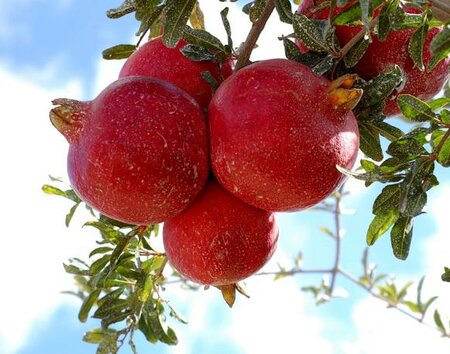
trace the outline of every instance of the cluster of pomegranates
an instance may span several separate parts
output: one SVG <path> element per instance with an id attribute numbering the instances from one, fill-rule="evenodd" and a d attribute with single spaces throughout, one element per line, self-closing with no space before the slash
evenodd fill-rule
<path id="1" fill-rule="evenodd" d="M 356 76 L 347 75 L 332 82 L 313 73 L 309 67 L 284 59 L 262 60 L 234 73 L 231 59 L 220 65 L 210 61 L 190 61 L 179 51 L 186 43 L 181 40 L 175 48 L 167 48 L 159 37 L 141 46 L 125 63 L 117 80 L 107 87 L 92 101 L 84 102 L 68 99 L 56 99 L 50 115 L 53 124 L 66 138 L 70 144 L 68 156 L 68 173 L 72 187 L 85 202 L 108 217 L 131 224 L 142 225 L 164 222 L 163 237 L 167 257 L 177 271 L 195 282 L 221 287 L 236 283 L 254 273 L 264 265 L 275 250 L 278 234 L 273 212 L 296 211 L 310 207 L 330 195 L 344 179 L 336 165 L 351 169 L 357 157 L 359 138 L 357 122 L 351 110 L 362 95 L 361 90 L 352 88 Z M 365 67 L 371 62 L 369 50 L 357 71 L 363 78 L 375 75 L 384 65 Z M 220 85 L 216 92 L 202 76 L 208 70 Z M 373 52 L 384 44 L 374 42 Z"/>

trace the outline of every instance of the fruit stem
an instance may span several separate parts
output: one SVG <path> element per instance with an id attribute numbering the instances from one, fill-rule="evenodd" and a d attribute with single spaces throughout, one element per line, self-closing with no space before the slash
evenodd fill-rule
<path id="1" fill-rule="evenodd" d="M 367 30 L 364 26 L 349 42 L 347 42 L 343 48 L 336 53 L 335 58 L 338 59 L 345 57 L 355 44 L 360 40 L 366 35 L 367 31 L 371 31 L 374 29 L 378 22 L 378 16 L 374 16 L 370 21 Z"/>
<path id="2" fill-rule="evenodd" d="M 83 125 L 83 121 L 87 113 L 88 103 L 70 99 L 60 98 L 52 101 L 52 105 L 57 105 L 49 112 L 50 119 L 55 128 L 71 143 L 75 142 L 78 138 Z"/>
<path id="3" fill-rule="evenodd" d="M 275 7 L 275 0 L 267 0 L 265 7 L 259 19 L 255 22 L 253 24 L 250 30 L 244 43 L 240 46 L 239 57 L 235 66 L 235 71 L 237 71 L 249 64 L 249 59 L 259 37 L 267 22 Z"/>

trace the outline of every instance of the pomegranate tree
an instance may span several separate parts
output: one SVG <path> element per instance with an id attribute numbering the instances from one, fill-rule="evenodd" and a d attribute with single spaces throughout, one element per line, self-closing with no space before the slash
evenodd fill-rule
<path id="1" fill-rule="evenodd" d="M 226 189 L 249 204 L 270 211 L 294 211 L 310 207 L 330 195 L 344 181 L 344 176 L 337 170 L 336 165 L 349 169 L 353 166 L 357 156 L 359 143 L 358 125 L 350 107 L 358 102 L 361 92 L 348 88 L 351 83 L 341 79 L 344 88 L 314 74 L 309 67 L 285 59 L 273 59 L 252 64 L 237 72 L 220 86 L 213 98 L 209 107 L 210 135 L 213 172 Z"/>
<path id="2" fill-rule="evenodd" d="M 102 91 L 97 98 L 89 102 L 61 99 L 53 100 L 56 107 L 52 109 L 50 116 L 53 124 L 66 138 L 70 144 L 68 156 L 68 173 L 72 187 L 85 202 L 107 216 L 131 224 L 144 225 L 161 222 L 178 214 L 193 200 L 203 187 L 209 172 L 208 157 L 208 146 L 205 119 L 201 109 L 195 101 L 182 90 L 169 83 L 157 79 L 142 77 L 131 77 L 116 81 Z"/>

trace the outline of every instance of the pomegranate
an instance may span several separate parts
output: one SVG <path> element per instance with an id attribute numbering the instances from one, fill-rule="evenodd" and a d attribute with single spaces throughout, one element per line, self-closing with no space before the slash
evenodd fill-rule
<path id="1" fill-rule="evenodd" d="M 359 135 L 357 122 L 350 108 L 354 106 L 362 95 L 361 90 L 350 89 L 355 77 L 339 79 L 331 84 L 326 78 L 315 75 L 307 66 L 284 59 L 271 59 L 252 64 L 239 71 L 225 81 L 216 92 L 209 107 L 212 166 L 215 174 L 222 185 L 229 191 L 244 201 L 259 208 L 272 211 L 295 211 L 310 207 L 324 199 L 337 188 L 345 178 L 337 169 L 336 165 L 350 169 L 356 160 L 359 144 Z"/>
<path id="2" fill-rule="evenodd" d="M 158 78 L 172 83 L 185 91 L 197 100 L 202 108 L 206 108 L 210 102 L 213 92 L 213 88 L 201 75 L 202 72 L 209 71 L 218 82 L 232 74 L 232 64 L 231 60 L 226 61 L 219 71 L 219 65 L 211 61 L 192 61 L 183 55 L 180 50 L 188 43 L 184 40 L 180 40 L 175 48 L 166 47 L 160 36 L 147 42 L 143 45 L 127 59 L 118 77 L 137 76 L 146 76 Z"/>
<path id="3" fill-rule="evenodd" d="M 372 41 L 365 54 L 360 60 L 355 67 L 356 72 L 363 78 L 367 80 L 372 79 L 395 64 L 399 66 L 404 72 L 404 82 L 400 89 L 396 91 L 388 97 L 384 111 L 387 116 L 395 115 L 400 113 L 400 109 L 397 104 L 397 97 L 401 94 L 410 94 L 427 101 L 434 97 L 443 87 L 448 77 L 448 72 L 450 65 L 450 59 L 448 58 L 440 62 L 431 72 L 423 71 L 416 67 L 408 52 L 408 45 L 415 29 L 405 29 L 390 32 L 384 41 L 380 41 L 373 32 Z M 300 5 L 297 12 L 314 19 L 327 19 L 330 11 L 329 7 L 312 13 L 312 9 L 324 1 L 318 0 L 305 0 Z M 342 47 L 363 29 L 362 25 L 351 26 L 347 25 L 335 26 L 337 36 Z M 430 42 L 442 30 L 438 28 L 433 28 L 428 33 L 425 41 L 423 57 L 425 68 L 431 60 Z M 355 3 L 350 1 L 343 8 L 337 7 L 335 11 L 335 16 Z M 404 10 L 409 13 L 420 13 L 419 9 L 403 6 Z M 300 42 L 296 42 L 302 52 L 309 50 Z M 374 17 L 379 14 L 381 6 L 374 11 Z"/>
<path id="4" fill-rule="evenodd" d="M 222 286 L 236 283 L 250 276 L 262 267 L 270 258 L 275 250 L 278 237 L 278 230 L 272 213 L 258 209 L 243 202 L 223 189 L 215 180 L 211 180 L 193 203 L 179 215 L 169 220 L 164 224 L 163 233 L 163 240 L 166 254 L 170 262 L 178 272 L 187 278 L 198 283 L 209 285 Z"/>
<path id="5" fill-rule="evenodd" d="M 401 89 L 396 91 L 388 97 L 384 111 L 387 116 L 395 115 L 400 113 L 400 109 L 397 104 L 397 97 L 401 94 L 411 94 L 425 101 L 432 99 L 443 87 L 448 77 L 448 73 L 450 65 L 450 58 L 443 60 L 429 73 L 426 69 L 422 71 L 415 65 L 408 52 L 408 46 L 410 39 L 414 32 L 413 28 L 389 32 L 385 41 L 380 41 L 375 34 L 372 37 L 372 41 L 363 57 L 360 60 L 355 67 L 356 72 L 363 78 L 367 80 L 373 78 L 390 67 L 396 64 L 403 70 L 404 76 L 404 80 Z M 362 26 L 336 26 L 336 34 L 341 44 L 344 45 L 354 37 L 362 28 Z M 426 68 L 432 57 L 430 49 L 430 44 L 433 38 L 440 32 L 440 28 L 433 28 L 428 33 L 424 44 L 423 61 Z M 413 10 L 405 9 L 409 12 Z"/>
<path id="6" fill-rule="evenodd" d="M 178 214 L 193 200 L 203 187 L 209 174 L 208 147 L 205 118 L 199 105 L 186 93 L 172 84 L 157 79 L 142 77 L 131 77 L 116 81 L 103 90 L 97 98 L 88 102 L 82 102 L 66 99 L 58 99 L 53 102 L 57 106 L 50 111 L 51 122 L 66 138 L 70 144 L 68 156 L 68 173 L 72 186 L 78 195 L 88 204 L 107 216 L 127 223 L 141 225 L 161 222 Z"/>

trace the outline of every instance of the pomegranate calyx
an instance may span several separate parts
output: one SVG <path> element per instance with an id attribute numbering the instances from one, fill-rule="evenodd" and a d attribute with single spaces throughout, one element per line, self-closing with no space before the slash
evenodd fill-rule
<path id="1" fill-rule="evenodd" d="M 347 74 L 342 76 L 331 82 L 327 90 L 330 99 L 333 105 L 339 108 L 346 110 L 351 110 L 356 107 L 360 100 L 363 94 L 363 90 L 359 88 L 353 88 L 353 86 L 358 77 L 356 74 Z"/>
<path id="2" fill-rule="evenodd" d="M 87 109 L 87 103 L 71 99 L 59 98 L 52 101 L 52 104 L 56 106 L 49 112 L 50 119 L 54 127 L 71 143 L 77 140 L 83 124 L 83 120 L 86 115 Z"/>
<path id="3" fill-rule="evenodd" d="M 237 284 L 235 283 L 231 283 L 233 284 L 221 285 L 216 287 L 221 291 L 222 295 L 223 298 L 229 307 L 232 308 L 234 304 L 236 297 Z"/>

